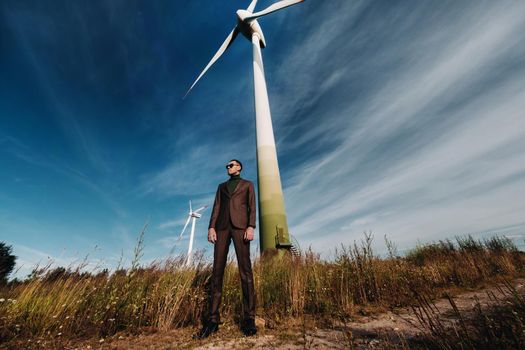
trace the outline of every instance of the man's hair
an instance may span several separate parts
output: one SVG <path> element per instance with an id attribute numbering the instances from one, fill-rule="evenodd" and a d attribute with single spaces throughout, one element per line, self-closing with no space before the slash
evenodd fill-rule
<path id="1" fill-rule="evenodd" d="M 240 166 L 242 171 L 243 168 L 243 165 L 242 164 L 239 160 L 235 159 L 231 159 L 230 162 L 233 161 L 237 162 Z"/>

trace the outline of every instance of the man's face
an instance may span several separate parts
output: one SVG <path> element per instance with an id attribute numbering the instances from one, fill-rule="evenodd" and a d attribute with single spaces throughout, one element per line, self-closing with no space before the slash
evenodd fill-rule
<path id="1" fill-rule="evenodd" d="M 236 175 L 240 174 L 241 166 L 235 161 L 230 161 L 226 166 L 228 174 L 229 175 Z"/>

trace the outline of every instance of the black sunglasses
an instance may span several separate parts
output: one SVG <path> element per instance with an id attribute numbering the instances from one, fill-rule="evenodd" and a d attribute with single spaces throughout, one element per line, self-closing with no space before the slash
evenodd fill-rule
<path id="1" fill-rule="evenodd" d="M 230 163 L 226 165 L 226 169 L 228 169 L 232 168 L 238 164 Z"/>

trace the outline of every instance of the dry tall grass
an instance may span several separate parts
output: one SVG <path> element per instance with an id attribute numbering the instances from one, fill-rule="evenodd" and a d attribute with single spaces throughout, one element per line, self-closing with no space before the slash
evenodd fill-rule
<path id="1" fill-rule="evenodd" d="M 286 255 L 281 258 L 257 258 L 253 266 L 257 299 L 257 314 L 271 324 L 279 323 L 288 318 L 308 314 L 345 319 L 359 311 L 412 305 L 416 302 L 415 295 L 423 295 L 432 298 L 450 288 L 472 287 L 495 278 L 523 275 L 524 257 L 509 240 L 503 237 L 495 237 L 485 241 L 475 240 L 471 237 L 457 238 L 455 243 L 447 241 L 417 247 L 404 257 L 398 257 L 393 243 L 387 241 L 391 256 L 381 259 L 372 250 L 372 236 L 368 232 L 361 243 L 337 249 L 335 261 L 325 261 L 312 251 L 305 252 L 298 256 Z M 211 265 L 198 255 L 194 267 L 186 268 L 182 257 L 154 263 L 148 266 L 139 266 L 143 239 L 140 239 L 131 268 L 114 272 L 84 273 L 79 270 L 46 267 L 38 270 L 27 280 L 0 290 L 0 342 L 27 337 L 61 337 L 108 336 L 122 330 L 139 331 L 145 327 L 160 331 L 199 323 L 206 309 L 208 281 L 211 274 Z M 235 320 L 241 314 L 242 302 L 236 261 L 229 261 L 225 272 L 221 318 Z"/>
<path id="2" fill-rule="evenodd" d="M 443 315 L 436 311 L 436 307 L 431 300 L 422 295 L 417 295 L 418 305 L 412 308 L 425 332 L 424 336 L 415 339 L 406 348 L 413 348 L 433 350 L 442 349 L 446 350 L 465 349 L 488 350 L 499 349 L 523 349 L 525 345 L 525 298 L 510 282 L 506 281 L 497 286 L 498 295 L 492 292 L 488 293 L 489 298 L 494 304 L 490 307 L 483 307 L 478 298 L 474 300 L 472 310 L 460 311 L 452 297 L 446 294 L 446 296 L 452 308 L 452 315 Z"/>

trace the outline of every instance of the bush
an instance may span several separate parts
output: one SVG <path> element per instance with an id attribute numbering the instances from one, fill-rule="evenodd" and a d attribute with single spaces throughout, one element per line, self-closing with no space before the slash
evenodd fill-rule
<path id="1" fill-rule="evenodd" d="M 7 246 L 4 242 L 0 242 L 0 285 L 7 284 L 7 279 L 8 275 L 12 272 L 15 266 L 16 256 L 12 255 L 12 246 Z"/>

